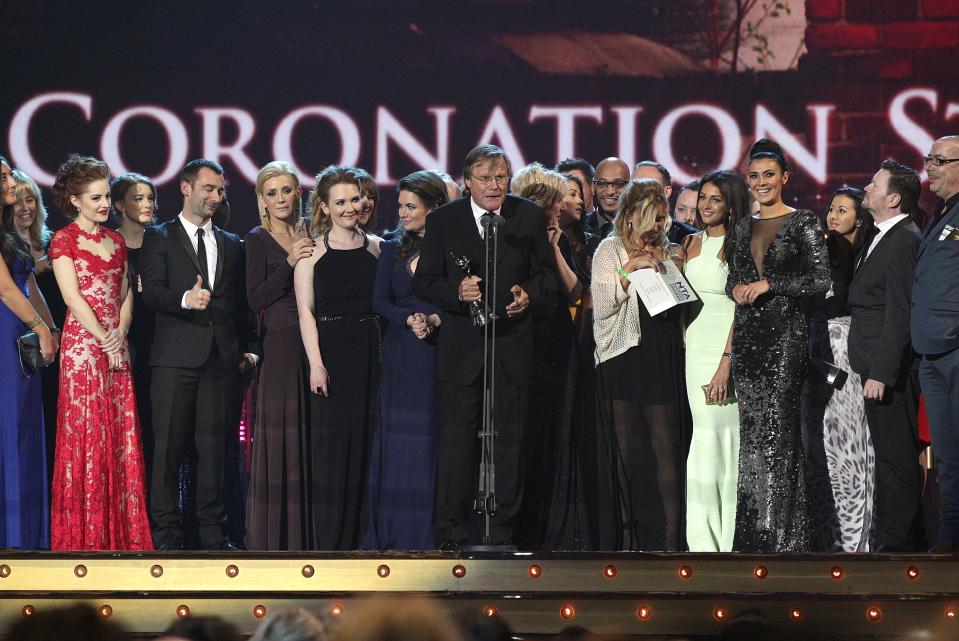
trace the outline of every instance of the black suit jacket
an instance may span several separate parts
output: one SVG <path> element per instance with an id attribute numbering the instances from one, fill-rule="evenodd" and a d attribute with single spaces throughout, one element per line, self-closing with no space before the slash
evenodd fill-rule
<path id="1" fill-rule="evenodd" d="M 849 337 L 849 358 L 853 370 L 865 378 L 871 378 L 890 386 L 895 384 L 913 358 L 910 342 L 910 320 L 912 291 L 917 252 L 921 239 L 919 230 L 908 215 L 891 228 L 881 239 L 855 273 L 849 288 L 848 302 L 851 318 Z"/>
<path id="2" fill-rule="evenodd" d="M 526 199 L 508 195 L 501 209 L 505 221 L 498 232 L 496 312 L 499 317 L 497 321 L 497 359 L 514 383 L 525 383 L 529 380 L 533 345 L 531 315 L 550 315 L 554 309 L 558 293 L 558 283 L 546 234 L 543 209 Z M 433 211 L 428 218 L 422 251 L 412 283 L 416 295 L 444 309 L 443 322 L 438 339 L 438 374 L 440 379 L 464 385 L 474 382 L 482 367 L 484 330 L 473 326 L 466 305 L 458 300 L 458 286 L 466 274 L 456 264 L 451 254 L 469 257 L 475 274 L 482 278 L 485 259 L 484 242 L 479 234 L 468 197 L 451 202 Z M 506 316 L 505 308 L 514 299 L 509 289 L 514 285 L 521 285 L 529 295 L 530 305 L 526 312 L 512 319 Z M 491 286 L 483 300 L 491 300 Z"/>
<path id="3" fill-rule="evenodd" d="M 182 295 L 194 286 L 197 275 L 201 273 L 199 261 L 186 231 L 178 218 L 146 229 L 140 260 L 144 302 L 156 312 L 156 323 L 150 361 L 150 366 L 192 368 L 201 367 L 208 358 L 214 340 L 223 363 L 239 365 L 243 352 L 257 353 L 246 300 L 244 248 L 239 236 L 213 227 L 218 253 L 210 304 L 206 310 L 186 310 L 181 307 Z"/>

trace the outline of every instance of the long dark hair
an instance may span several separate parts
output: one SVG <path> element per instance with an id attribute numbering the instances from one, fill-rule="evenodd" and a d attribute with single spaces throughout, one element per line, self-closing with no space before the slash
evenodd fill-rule
<path id="1" fill-rule="evenodd" d="M 842 196 L 850 198 L 854 203 L 858 228 L 855 239 L 851 244 L 840 234 L 834 231 L 827 232 L 827 250 L 830 262 L 832 281 L 848 284 L 852 279 L 854 263 L 865 244 L 869 231 L 875 226 L 871 216 L 867 215 L 862 205 L 865 193 L 862 189 L 851 187 L 842 187 L 833 191 L 824 212 L 823 218 L 828 217 L 828 210 L 835 198 Z"/>
<path id="2" fill-rule="evenodd" d="M 18 259 L 22 258 L 28 260 L 32 265 L 33 259 L 30 248 L 27 244 L 17 232 L 13 225 L 12 216 L 8 217 L 4 215 L 0 235 L 0 256 L 9 267 L 13 265 Z M 12 169 L 12 166 L 4 156 L 0 154 L 0 163 L 5 164 Z"/>
<path id="3" fill-rule="evenodd" d="M 579 271 L 588 278 L 591 273 L 592 253 L 588 246 L 588 242 L 584 228 L 585 210 L 579 221 L 575 222 L 564 231 L 568 239 L 570 245 L 570 249 Z M 570 173 L 563 173 L 564 178 L 575 183 L 579 187 L 581 198 L 584 192 L 582 180 L 577 176 Z M 584 211 L 586 205 L 584 199 Z"/>
<path id="4" fill-rule="evenodd" d="M 410 174 L 401 179 L 397 185 L 397 191 L 408 191 L 416 195 L 429 211 L 449 202 L 445 183 L 435 172 L 428 170 L 422 170 Z M 400 220 L 394 233 L 393 237 L 398 246 L 397 260 L 401 260 L 410 254 L 420 250 L 421 240 L 421 235 L 408 233 Z"/>
<path id="5" fill-rule="evenodd" d="M 736 242 L 736 228 L 739 221 L 750 215 L 751 203 L 748 186 L 742 176 L 731 170 L 716 170 L 708 173 L 699 181 L 699 194 L 706 184 L 714 184 L 719 190 L 726 207 L 725 218 L 723 222 L 725 233 L 722 249 L 724 260 L 730 266 Z M 701 228 L 705 228 L 699 207 L 697 194 L 696 223 Z"/>

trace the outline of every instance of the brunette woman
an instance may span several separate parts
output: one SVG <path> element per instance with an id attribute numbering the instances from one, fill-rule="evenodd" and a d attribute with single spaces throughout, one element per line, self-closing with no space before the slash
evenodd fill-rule
<path id="1" fill-rule="evenodd" d="M 740 221 L 736 229 L 736 243 L 725 290 L 736 302 L 733 338 L 733 370 L 740 415 L 740 461 L 734 550 L 756 552 L 806 551 L 810 548 L 811 524 L 808 513 L 800 417 L 800 395 L 808 358 L 808 328 L 803 299 L 828 291 L 830 279 L 824 231 L 817 215 L 810 211 L 793 209 L 783 202 L 782 191 L 789 178 L 788 165 L 779 145 L 764 139 L 757 142 L 750 152 L 747 180 L 760 212 Z"/>
<path id="2" fill-rule="evenodd" d="M 687 510 L 686 536 L 689 550 L 695 552 L 732 552 L 736 507 L 739 449 L 739 410 L 732 398 L 731 359 L 732 328 L 735 305 L 725 292 L 728 271 L 728 261 L 735 243 L 735 227 L 739 220 L 749 215 L 751 203 L 746 182 L 733 171 L 719 170 L 708 173 L 697 186 L 697 204 L 692 207 L 696 226 L 704 230 L 685 239 L 686 255 L 685 276 L 701 302 L 690 309 L 693 316 L 686 329 L 686 387 L 692 418 L 692 437 L 687 464 L 686 492 Z"/>
<path id="3" fill-rule="evenodd" d="M 855 262 L 873 225 L 872 219 L 862 207 L 864 191 L 846 186 L 833 192 L 824 218 L 828 232 L 826 240 L 832 283 L 827 292 L 816 295 L 809 331 L 809 347 L 811 356 L 835 365 L 848 373 L 846 384 L 838 390 L 831 386 L 816 368 L 810 367 L 802 395 L 802 418 L 808 480 L 809 511 L 813 522 L 812 546 L 815 551 L 868 552 L 873 515 L 875 456 L 867 424 L 859 376 L 851 369 L 848 351 L 848 339 L 851 319 L 847 304 L 847 297 Z"/>
<path id="4" fill-rule="evenodd" d="M 382 243 L 373 298 L 373 310 L 386 321 L 381 372 L 369 483 L 370 521 L 363 547 L 375 549 L 419 550 L 434 548 L 432 529 L 435 455 L 434 444 L 437 419 L 436 394 L 436 354 L 433 334 L 440 330 L 439 308 L 420 299 L 412 292 L 411 283 L 419 261 L 420 247 L 426 228 L 426 220 L 433 210 L 447 202 L 447 191 L 443 180 L 433 172 L 423 170 L 409 175 L 399 181 L 399 223 L 391 240 Z"/>
<path id="5" fill-rule="evenodd" d="M 63 330 L 57 441 L 51 515 L 51 548 L 59 550 L 153 550 L 145 498 L 144 469 L 139 423 L 126 338 L 132 318 L 133 300 L 127 270 L 126 246 L 121 235 L 105 227 L 110 211 L 109 167 L 97 159 L 73 155 L 59 168 L 53 190 L 58 206 L 75 220 L 55 234 L 49 250 L 58 283 L 69 310 Z"/>
<path id="6" fill-rule="evenodd" d="M 247 300 L 258 319 L 263 348 L 263 361 L 258 373 L 256 415 L 252 436 L 253 449 L 246 509 L 246 546 L 254 550 L 304 550 L 309 548 L 312 536 L 309 478 L 309 404 L 307 362 L 300 334 L 293 280 L 294 269 L 300 260 L 313 256 L 314 244 L 303 224 L 300 185 L 296 172 L 288 162 L 274 161 L 264 166 L 257 175 L 256 187 L 260 224 L 245 236 Z"/>
<path id="7" fill-rule="evenodd" d="M 300 259 L 295 269 L 294 280 L 300 330 L 309 366 L 312 496 L 315 548 L 322 550 L 346 550 L 358 548 L 367 518 L 366 506 L 368 470 L 376 392 L 379 378 L 381 341 L 378 320 L 371 308 L 380 242 L 362 231 L 359 226 L 362 195 L 355 168 L 332 165 L 319 174 L 310 199 L 313 234 L 319 238 L 312 256 Z"/>
<path id="8" fill-rule="evenodd" d="M 600 243 L 592 262 L 592 282 L 596 347 L 600 466 L 600 549 L 677 551 L 685 547 L 684 504 L 685 463 L 688 439 L 688 411 L 683 374 L 683 342 L 680 309 L 675 307 L 654 316 L 647 312 L 629 275 L 640 268 L 663 269 L 665 261 L 682 262 L 681 248 L 671 247 L 666 236 L 670 222 L 667 199 L 662 185 L 655 179 L 631 180 L 621 195 L 612 234 Z"/>
<path id="9" fill-rule="evenodd" d="M 53 362 L 57 349 L 56 340 L 50 330 L 52 322 L 33 273 L 34 259 L 29 245 L 14 232 L 4 228 L 0 231 L 0 308 L 0 398 L 0 476 L 4 487 L 0 493 L 0 547 L 33 550 L 49 547 L 48 486 L 40 376 L 27 376 L 22 372 L 16 339 L 32 330 L 39 336 L 42 357 L 45 363 Z M 17 186 L 6 158 L 0 156 L 0 207 L 9 208 L 15 204 Z"/>

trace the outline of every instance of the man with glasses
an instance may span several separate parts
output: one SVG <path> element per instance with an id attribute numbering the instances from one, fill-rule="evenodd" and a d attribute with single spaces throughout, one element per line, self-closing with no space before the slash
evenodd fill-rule
<path id="1" fill-rule="evenodd" d="M 941 199 L 919 247 L 912 294 L 911 324 L 913 349 L 923 356 L 920 366 L 920 381 L 931 429 L 933 451 L 936 458 L 942 509 L 939 524 L 938 540 L 932 552 L 955 553 L 959 542 L 959 136 L 953 135 L 937 139 L 923 162 L 929 178 L 929 189 Z"/>
<path id="2" fill-rule="evenodd" d="M 527 200 L 509 195 L 510 164 L 504 150 L 490 144 L 471 150 L 464 163 L 465 197 L 447 204 L 429 214 L 420 257 L 412 284 L 417 295 L 445 310 L 438 338 L 438 408 L 437 459 L 433 529 L 436 542 L 445 550 L 455 550 L 471 541 L 470 518 L 477 489 L 479 450 L 477 435 L 483 423 L 485 327 L 474 327 L 468 305 L 475 300 L 492 306 L 493 285 L 481 282 L 486 256 L 483 238 L 487 228 L 498 220 L 498 244 L 494 258 L 497 267 L 496 294 L 495 362 L 490 363 L 495 374 L 495 484 L 496 512 L 492 515 L 490 544 L 511 544 L 513 525 L 522 502 L 524 470 L 522 451 L 526 419 L 527 389 L 531 374 L 534 338 L 530 312 L 551 315 L 558 296 L 558 282 L 546 233 L 543 209 Z M 458 259 L 468 259 L 471 275 L 465 275 Z"/>
<path id="3" fill-rule="evenodd" d="M 609 235 L 613 229 L 613 222 L 618 206 L 619 199 L 630 178 L 629 166 L 621 159 L 614 157 L 610 157 L 601 161 L 596 167 L 596 172 L 592 183 L 593 187 L 596 210 L 586 216 L 585 231 L 597 237 L 601 240 Z"/>

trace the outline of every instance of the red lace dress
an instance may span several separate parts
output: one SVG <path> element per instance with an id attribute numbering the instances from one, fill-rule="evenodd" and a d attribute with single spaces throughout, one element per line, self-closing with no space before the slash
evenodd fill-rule
<path id="1" fill-rule="evenodd" d="M 51 510 L 51 550 L 153 550 L 145 496 L 145 479 L 140 430 L 128 354 L 122 369 L 110 371 L 107 354 L 102 351 L 97 340 L 68 311 L 63 328 L 61 347 L 57 430 Z M 49 251 L 51 260 L 64 256 L 73 259 L 81 294 L 103 327 L 108 330 L 117 327 L 120 321 L 121 291 L 126 265 L 126 249 L 122 236 L 105 228 L 94 234 L 84 232 L 74 223 L 55 233 Z"/>

